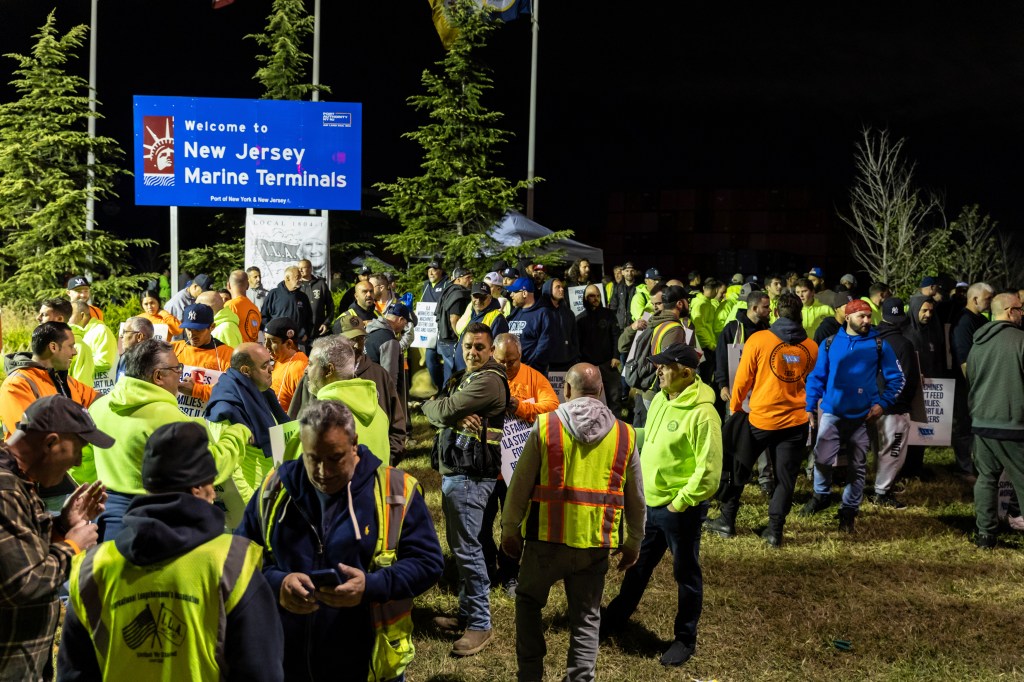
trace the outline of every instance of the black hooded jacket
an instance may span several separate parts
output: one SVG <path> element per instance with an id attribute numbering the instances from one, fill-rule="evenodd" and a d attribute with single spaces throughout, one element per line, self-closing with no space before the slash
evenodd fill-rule
<path id="1" fill-rule="evenodd" d="M 917 352 L 922 375 L 931 378 L 950 377 L 950 372 L 947 366 L 946 349 L 946 342 L 943 324 L 934 313 L 929 323 L 924 324 L 919 321 L 919 313 L 924 302 L 932 299 L 922 296 L 913 296 L 910 300 L 908 312 L 909 325 L 905 331 L 905 335 Z"/>
<path id="2" fill-rule="evenodd" d="M 905 414 L 910 412 L 911 403 L 919 388 L 920 380 L 915 349 L 913 345 L 904 335 L 904 330 L 909 326 L 905 321 L 903 325 L 895 325 L 887 322 L 883 322 L 876 327 L 880 338 L 891 346 L 903 371 L 905 381 L 903 389 L 897 396 L 893 405 L 885 410 L 885 414 Z M 885 382 L 880 373 L 878 379 L 879 391 L 884 390 Z"/>

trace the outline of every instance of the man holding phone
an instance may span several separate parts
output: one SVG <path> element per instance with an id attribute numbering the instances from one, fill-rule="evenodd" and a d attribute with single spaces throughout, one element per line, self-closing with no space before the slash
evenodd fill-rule
<path id="1" fill-rule="evenodd" d="M 250 500 L 239 532 L 264 547 L 264 574 L 278 597 L 285 638 L 284 666 L 286 679 L 335 680 L 339 677 L 337 645 L 346 643 L 345 679 L 367 679 L 372 668 L 374 680 L 399 679 L 412 658 L 412 598 L 431 588 L 443 571 L 443 558 L 433 523 L 417 480 L 402 471 L 386 465 L 364 445 L 359 445 L 354 418 L 348 407 L 340 401 L 326 400 L 306 406 L 298 416 L 302 456 L 277 468 Z"/>

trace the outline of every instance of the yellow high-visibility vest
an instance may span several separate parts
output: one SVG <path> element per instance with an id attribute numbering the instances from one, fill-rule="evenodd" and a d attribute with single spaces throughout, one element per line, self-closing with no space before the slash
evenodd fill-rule
<path id="1" fill-rule="evenodd" d="M 529 511 L 523 523 L 524 538 L 559 543 L 578 548 L 614 548 L 619 546 L 619 529 L 624 506 L 623 484 L 629 462 L 635 447 L 635 432 L 631 426 L 619 420 L 600 442 L 589 444 L 572 439 L 555 412 L 538 415 L 536 426 L 541 442 L 540 484 L 535 486 Z"/>
<path id="2" fill-rule="evenodd" d="M 262 566 L 262 548 L 241 536 L 221 535 L 180 556 L 150 565 L 136 567 L 121 554 L 113 541 L 104 542 L 73 559 L 70 581 L 70 603 L 92 640 L 103 679 L 141 681 L 214 680 L 223 677 L 226 619 L 245 593 L 253 574 Z"/>

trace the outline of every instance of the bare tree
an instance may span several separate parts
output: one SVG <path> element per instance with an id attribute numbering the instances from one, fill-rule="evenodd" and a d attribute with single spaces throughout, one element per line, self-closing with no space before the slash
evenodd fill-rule
<path id="1" fill-rule="evenodd" d="M 923 192 L 913 185 L 914 164 L 907 165 L 902 156 L 904 138 L 892 143 L 887 130 L 863 129 L 861 141 L 856 145 L 855 160 L 857 176 L 851 189 L 849 213 L 839 216 L 854 231 L 853 248 L 856 261 L 876 281 L 886 282 L 897 292 L 908 293 L 914 286 L 924 264 L 935 262 L 944 239 L 927 239 L 930 221 L 937 220 L 944 230 L 945 224 L 941 200 L 937 195 Z"/>

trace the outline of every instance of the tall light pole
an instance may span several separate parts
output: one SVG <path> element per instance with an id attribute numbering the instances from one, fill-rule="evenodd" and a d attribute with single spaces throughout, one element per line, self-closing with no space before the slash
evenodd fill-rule
<path id="1" fill-rule="evenodd" d="M 97 64 L 98 0 L 91 0 L 91 15 L 89 57 L 89 109 L 90 113 L 87 123 L 90 143 L 94 140 L 96 133 L 96 122 L 97 102 L 96 98 Z M 87 156 L 87 192 L 86 215 L 86 231 L 92 231 L 94 226 L 94 174 L 95 156 L 91 143 Z"/>
<path id="2" fill-rule="evenodd" d="M 540 0 L 533 0 L 533 5 L 531 15 L 532 32 L 530 97 L 529 112 L 528 157 L 527 179 L 529 183 L 527 191 L 527 217 L 532 220 L 534 216 L 534 186 L 533 181 L 535 174 L 536 118 L 538 55 L 539 31 L 539 8 Z"/>

